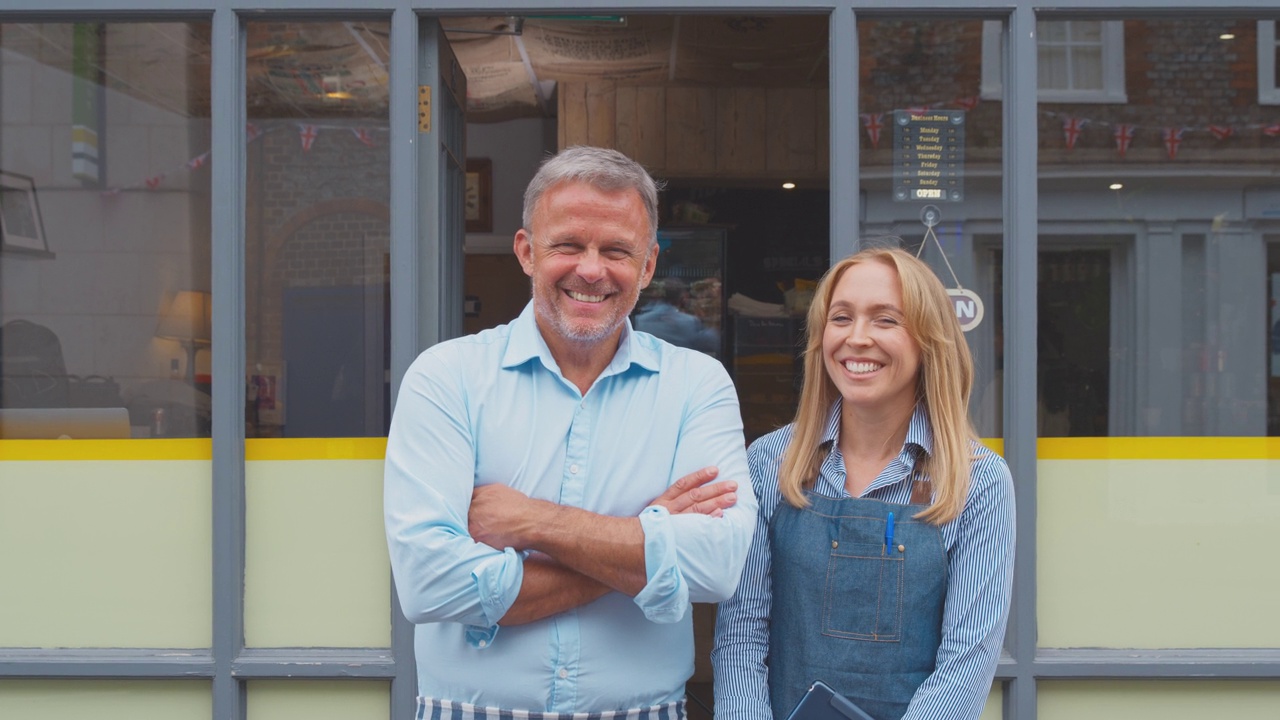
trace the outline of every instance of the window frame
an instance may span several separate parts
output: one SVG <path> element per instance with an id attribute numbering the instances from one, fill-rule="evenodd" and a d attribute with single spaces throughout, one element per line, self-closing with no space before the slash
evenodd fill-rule
<path id="1" fill-rule="evenodd" d="M 1257 22 L 1257 69 L 1258 101 L 1259 105 L 1280 105 L 1280 87 L 1277 83 L 1276 70 L 1276 57 L 1280 49 L 1277 42 L 1276 29 L 1276 20 L 1262 20 Z"/>
<path id="2" fill-rule="evenodd" d="M 1038 88 L 1038 98 L 1040 102 L 1053 102 L 1087 104 L 1124 104 L 1128 102 L 1125 74 L 1124 21 L 1101 21 L 1102 75 L 1103 88 L 1086 90 Z M 987 20 L 983 24 L 980 96 L 985 100 L 998 100 L 1003 94 L 1001 39 L 1001 21 Z M 1070 20 L 1053 22 L 1081 22 Z"/>

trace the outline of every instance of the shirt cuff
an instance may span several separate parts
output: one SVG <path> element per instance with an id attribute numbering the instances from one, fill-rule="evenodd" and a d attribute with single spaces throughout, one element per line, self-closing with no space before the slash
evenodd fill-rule
<path id="1" fill-rule="evenodd" d="M 634 601 L 642 610 L 648 620 L 657 623 L 674 623 L 682 620 L 689 606 L 689 594 L 688 587 L 679 569 L 674 532 L 669 514 L 666 508 L 659 506 L 650 506 L 641 512 L 639 518 L 644 536 L 644 547 L 647 585 L 635 596 Z"/>
<path id="2" fill-rule="evenodd" d="M 481 610 L 488 626 L 467 625 L 465 635 L 469 645 L 482 649 L 491 645 L 499 629 L 498 621 L 509 609 L 518 595 L 523 577 L 523 564 L 518 553 L 513 548 L 506 548 L 502 553 L 488 558 L 477 565 L 471 574 L 479 596 Z"/>

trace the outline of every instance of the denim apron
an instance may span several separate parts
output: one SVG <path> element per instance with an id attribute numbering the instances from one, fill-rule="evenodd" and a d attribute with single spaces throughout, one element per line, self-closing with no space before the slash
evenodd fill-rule
<path id="1" fill-rule="evenodd" d="M 927 504 L 927 485 L 916 484 L 911 506 L 861 498 L 831 498 L 809 493 L 810 506 L 800 510 L 783 501 L 776 509 L 770 527 L 772 598 L 768 667 L 771 702 L 775 720 L 785 720 L 812 682 L 820 679 L 878 720 L 897 720 L 903 716 L 916 690 L 934 669 L 939 643 L 949 567 L 938 527 L 913 518 Z M 886 547 L 887 517 L 891 511 L 895 518 L 892 542 Z"/>

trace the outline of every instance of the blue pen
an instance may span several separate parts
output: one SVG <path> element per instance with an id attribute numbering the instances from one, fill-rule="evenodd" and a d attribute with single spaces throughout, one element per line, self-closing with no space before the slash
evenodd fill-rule
<path id="1" fill-rule="evenodd" d="M 890 547 L 892 546 L 894 534 L 894 516 L 893 512 L 889 512 L 887 518 L 885 528 L 885 544 L 886 552 L 888 552 Z"/>

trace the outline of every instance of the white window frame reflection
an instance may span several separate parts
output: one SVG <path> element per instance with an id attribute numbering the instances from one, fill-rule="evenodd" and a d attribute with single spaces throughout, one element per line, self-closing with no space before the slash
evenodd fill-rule
<path id="1" fill-rule="evenodd" d="M 1125 78 L 1124 21 L 1040 21 L 1060 23 L 1100 22 L 1101 65 L 1102 69 L 1101 88 L 1038 88 L 1038 99 L 1042 102 L 1087 103 L 1112 103 L 1123 104 L 1128 102 Z M 995 100 L 1003 97 L 1002 79 L 1003 75 L 1001 38 L 1002 21 L 983 21 L 981 98 Z"/>
<path id="2" fill-rule="evenodd" d="M 1276 28 L 1276 21 L 1259 21 L 1257 28 L 1258 60 L 1258 103 L 1266 105 L 1280 105 L 1280 89 L 1277 85 L 1276 68 L 1276 60 L 1277 54 L 1280 50 L 1277 45 Z"/>

